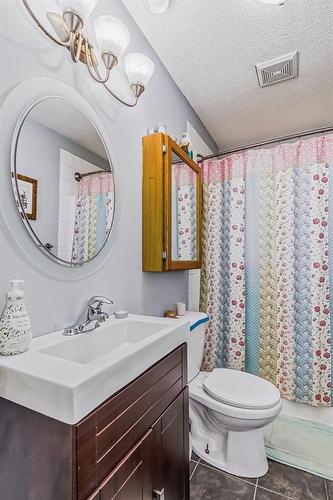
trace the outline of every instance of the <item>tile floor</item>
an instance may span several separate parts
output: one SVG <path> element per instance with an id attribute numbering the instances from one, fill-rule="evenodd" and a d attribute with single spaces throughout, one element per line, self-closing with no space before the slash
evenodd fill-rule
<path id="1" fill-rule="evenodd" d="M 204 461 L 193 454 L 190 464 L 191 480 L 191 500 L 281 500 L 285 499 L 294 500 L 333 500 L 333 482 L 325 480 L 311 474 L 273 461 L 269 461 L 269 471 L 264 477 L 257 479 L 251 479 L 239 478 L 223 472 L 211 466 Z"/>

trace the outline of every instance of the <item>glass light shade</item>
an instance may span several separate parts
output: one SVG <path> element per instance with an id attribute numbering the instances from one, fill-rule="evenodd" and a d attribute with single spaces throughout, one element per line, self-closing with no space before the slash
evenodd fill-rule
<path id="1" fill-rule="evenodd" d="M 148 11 L 154 14 L 161 14 L 165 12 L 168 9 L 170 1 L 168 0 L 143 0 L 143 3 L 145 7 L 146 7 Z"/>
<path id="2" fill-rule="evenodd" d="M 155 67 L 153 63 L 150 58 L 143 54 L 139 53 L 131 53 L 126 56 L 124 61 L 125 69 L 130 84 L 135 83 L 140 84 L 146 87 L 150 79 L 154 72 Z"/>
<path id="3" fill-rule="evenodd" d="M 105 15 L 97 18 L 94 24 L 96 38 L 101 52 L 107 51 L 112 53 L 115 57 L 119 58 L 127 47 L 130 41 L 130 34 L 124 23 L 120 20 L 112 16 Z"/>
<path id="4" fill-rule="evenodd" d="M 75 12 L 80 15 L 83 20 L 87 19 L 90 14 L 96 5 L 98 0 L 59 0 L 60 7 L 62 13 L 66 10 L 71 10 Z"/>

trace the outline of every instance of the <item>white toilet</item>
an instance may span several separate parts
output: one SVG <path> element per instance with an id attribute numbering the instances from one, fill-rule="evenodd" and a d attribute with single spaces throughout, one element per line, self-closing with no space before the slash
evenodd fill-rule
<path id="1" fill-rule="evenodd" d="M 204 352 L 205 331 L 208 319 L 207 315 L 203 313 L 189 312 L 191 331 L 188 349 L 189 382 L 191 439 L 193 451 L 208 463 L 222 470 L 241 477 L 261 477 L 269 470 L 264 445 L 263 428 L 270 423 L 279 415 L 281 408 L 281 399 L 279 390 L 271 383 L 256 376 L 235 370 L 225 369 L 216 369 L 209 373 L 200 371 Z"/>

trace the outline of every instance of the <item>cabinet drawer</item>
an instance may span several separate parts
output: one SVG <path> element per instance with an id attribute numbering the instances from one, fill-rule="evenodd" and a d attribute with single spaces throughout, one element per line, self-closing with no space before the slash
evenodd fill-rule
<path id="1" fill-rule="evenodd" d="M 127 455 L 104 482 L 100 488 L 100 500 L 151 500 L 152 496 L 152 476 L 151 472 L 152 452 L 152 432 L 150 429 L 136 446 Z"/>
<path id="2" fill-rule="evenodd" d="M 119 392 L 104 403 L 76 426 L 77 442 L 77 465 L 78 499 L 82 500 L 87 498 L 110 473 L 160 416 L 184 388 L 187 382 L 186 371 L 186 343 L 164 358 Z"/>
<path id="3" fill-rule="evenodd" d="M 184 353 L 184 348 L 181 346 L 172 352 L 145 372 L 123 389 L 100 406 L 96 411 L 96 420 L 97 432 L 102 431 L 108 424 L 114 420 L 132 404 L 136 400 L 158 382 L 176 366 L 182 364 Z"/>
<path id="4" fill-rule="evenodd" d="M 181 368 L 181 364 L 178 364 L 144 393 L 134 401 L 126 410 L 116 417 L 97 434 L 97 460 L 101 460 L 105 454 L 115 445 L 119 439 L 132 429 L 133 425 L 140 422 L 147 413 L 154 408 L 169 391 L 174 385 L 177 391 L 175 397 L 182 388 L 182 383 L 181 379 L 182 375 Z"/>

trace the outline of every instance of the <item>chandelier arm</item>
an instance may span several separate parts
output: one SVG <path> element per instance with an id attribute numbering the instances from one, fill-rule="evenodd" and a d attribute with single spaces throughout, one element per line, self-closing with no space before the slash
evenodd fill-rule
<path id="1" fill-rule="evenodd" d="M 85 42 L 86 46 L 87 67 L 90 75 L 94 80 L 95 81 L 99 83 L 103 83 L 103 84 L 108 81 L 110 74 L 110 69 L 109 71 L 106 67 L 106 76 L 102 77 L 101 73 L 99 71 L 97 66 L 95 57 L 93 55 L 92 48 L 89 42 Z M 95 73 L 92 71 L 92 67 L 94 69 Z"/>
<path id="2" fill-rule="evenodd" d="M 70 42 L 63 42 L 52 35 L 51 35 L 41 23 L 33 12 L 28 3 L 27 0 L 22 0 L 22 2 L 26 10 L 30 16 L 46 36 L 55 43 L 60 46 L 67 47 L 68 49 L 69 43 Z"/>
<path id="3" fill-rule="evenodd" d="M 82 47 L 83 39 L 83 38 L 80 32 L 76 33 L 71 31 L 70 36 L 70 52 L 72 60 L 76 63 L 79 61 Z"/>
<path id="4" fill-rule="evenodd" d="M 137 96 L 134 103 L 128 103 L 120 98 L 115 94 L 111 90 L 106 84 L 109 78 L 110 74 L 110 70 L 107 69 L 107 76 L 103 79 L 99 71 L 97 66 L 96 61 L 92 54 L 92 48 L 89 43 L 86 42 L 87 52 L 87 62 L 88 70 L 93 79 L 98 82 L 103 84 L 107 91 L 119 102 L 124 105 L 128 107 L 135 107 L 138 101 Z M 91 67 L 93 67 L 96 73 L 97 77 L 93 74 Z"/>
<path id="5" fill-rule="evenodd" d="M 129 103 L 123 100 L 119 97 L 113 92 L 111 90 L 105 83 L 103 84 L 106 89 L 112 96 L 113 97 L 119 102 L 124 105 L 128 107 L 134 107 L 137 105 L 139 98 L 137 97 L 135 97 L 135 102 L 133 103 Z"/>

